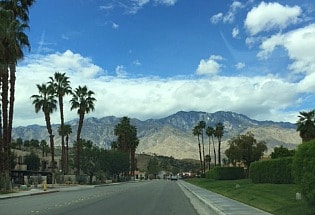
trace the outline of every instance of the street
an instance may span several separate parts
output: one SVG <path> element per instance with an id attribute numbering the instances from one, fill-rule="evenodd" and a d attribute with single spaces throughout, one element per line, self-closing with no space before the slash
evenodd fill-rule
<path id="1" fill-rule="evenodd" d="M 162 180 L 154 180 L 152 181 L 133 183 L 124 183 L 117 185 L 104 186 L 92 188 L 52 193 L 41 195 L 28 196 L 16 198 L 0 200 L 0 215 L 7 215 L 40 214 L 51 214 L 84 215 L 89 214 L 93 215 L 102 214 L 141 214 L 145 215 L 150 214 L 164 214 L 193 215 L 198 214 L 195 208 L 200 211 L 200 204 L 192 197 L 188 198 L 189 194 L 183 191 L 178 184 L 178 182 Z"/>

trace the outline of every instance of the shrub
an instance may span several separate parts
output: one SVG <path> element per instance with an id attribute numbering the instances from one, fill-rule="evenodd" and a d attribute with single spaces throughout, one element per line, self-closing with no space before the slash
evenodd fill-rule
<path id="1" fill-rule="evenodd" d="M 301 191 L 303 195 L 309 203 L 314 204 L 315 204 L 315 149 L 315 140 L 311 140 L 313 141 L 303 143 L 299 146 L 297 150 L 293 159 L 293 173 L 296 183 L 300 185 L 301 189 Z"/>
<path id="2" fill-rule="evenodd" d="M 294 182 L 292 175 L 292 157 L 287 157 L 285 158 L 281 158 L 263 161 L 259 161 L 252 163 L 249 170 L 250 178 L 251 179 L 253 183 L 263 183 L 284 184 L 289 184 Z"/>
<path id="3" fill-rule="evenodd" d="M 206 173 L 206 178 L 218 180 L 232 180 L 241 179 L 245 178 L 244 169 L 243 167 L 215 167 Z"/>

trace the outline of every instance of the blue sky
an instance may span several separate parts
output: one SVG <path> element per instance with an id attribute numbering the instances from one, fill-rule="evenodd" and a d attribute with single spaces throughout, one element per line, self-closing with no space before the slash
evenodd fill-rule
<path id="1" fill-rule="evenodd" d="M 299 111 L 314 109 L 315 89 L 315 4 L 312 0 L 268 1 L 176 0 L 45 0 L 36 2 L 30 10 L 30 29 L 28 33 L 31 44 L 31 52 L 26 51 L 24 60 L 19 63 L 17 74 L 17 89 L 15 125 L 45 124 L 42 114 L 35 114 L 29 96 L 37 93 L 35 84 L 45 82 L 56 72 L 65 72 L 70 78 L 73 88 L 79 85 L 86 85 L 96 93 L 96 111 L 88 115 L 95 117 L 102 117 L 110 115 L 135 117 L 141 119 L 164 117 L 181 110 L 187 111 L 191 110 L 213 112 L 221 110 L 242 113 L 254 119 L 295 122 Z M 66 111 L 66 121 L 77 117 L 75 112 Z M 57 112 L 53 116 L 53 123 L 59 123 Z M 66 102 L 67 111 L 70 105 Z"/>

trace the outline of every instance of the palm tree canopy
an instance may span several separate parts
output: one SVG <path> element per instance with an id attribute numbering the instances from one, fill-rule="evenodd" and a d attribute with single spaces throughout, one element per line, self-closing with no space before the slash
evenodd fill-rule
<path id="1" fill-rule="evenodd" d="M 42 85 L 37 84 L 36 86 L 37 86 L 39 94 L 37 95 L 32 95 L 31 98 L 33 101 L 32 103 L 35 107 L 35 112 L 37 113 L 41 110 L 45 113 L 51 113 L 55 110 L 57 109 L 57 102 L 52 94 L 53 91 L 52 91 L 51 87 L 47 86 L 46 84 L 42 84 Z"/>
<path id="2" fill-rule="evenodd" d="M 206 132 L 207 136 L 212 137 L 210 136 L 214 135 L 214 128 L 210 126 L 209 126 L 206 128 Z"/>
<path id="3" fill-rule="evenodd" d="M 222 138 L 224 131 L 224 127 L 222 123 L 220 122 L 216 124 L 216 127 L 214 133 L 215 137 L 220 138 Z"/>
<path id="4" fill-rule="evenodd" d="M 31 47 L 27 35 L 23 32 L 30 27 L 26 24 L 21 23 L 16 20 L 12 11 L 0 9 L 0 18 L 1 16 L 0 23 L 0 63 L 5 63 L 9 64 L 11 63 L 15 64 L 18 60 L 23 58 L 24 55 L 22 49 L 25 47 Z"/>
<path id="5" fill-rule="evenodd" d="M 315 139 L 315 110 L 313 110 L 308 112 L 302 111 L 300 113 L 299 119 L 296 124 L 297 126 L 297 131 L 301 132 L 300 133 L 300 135 L 303 140 L 304 141 L 308 141 L 314 139 Z"/>
<path id="6" fill-rule="evenodd" d="M 3 0 L 1 1 L 0 2 L 0 8 L 2 8 L 5 10 L 11 10 L 16 18 L 20 20 L 25 23 L 27 23 L 29 20 L 29 7 L 33 5 L 35 2 L 35 0 Z"/>
<path id="7" fill-rule="evenodd" d="M 54 77 L 49 77 L 50 81 L 48 83 L 54 87 L 55 92 L 57 97 L 61 96 L 62 97 L 66 95 L 71 93 L 71 88 L 70 84 L 69 77 L 67 77 L 65 73 L 61 73 L 57 72 L 54 75 Z"/>
<path id="8" fill-rule="evenodd" d="M 96 100 L 93 96 L 95 93 L 87 88 L 86 86 L 81 87 L 80 85 L 78 88 L 76 88 L 72 94 L 73 96 L 71 100 L 70 101 L 71 106 L 71 110 L 76 109 L 78 109 L 78 112 L 76 113 L 80 114 L 89 113 L 90 111 L 94 111 L 95 107 L 94 104 Z"/>
<path id="9" fill-rule="evenodd" d="M 193 129 L 192 131 L 194 136 L 200 136 L 201 134 L 201 127 L 198 125 L 196 125 Z"/>

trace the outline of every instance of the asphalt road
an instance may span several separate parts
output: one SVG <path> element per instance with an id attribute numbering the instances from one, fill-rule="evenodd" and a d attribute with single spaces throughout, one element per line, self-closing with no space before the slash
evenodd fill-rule
<path id="1" fill-rule="evenodd" d="M 0 203 L 0 215 L 7 215 L 41 214 L 54 215 L 59 214 L 74 215 L 96 215 L 100 214 L 117 215 L 123 214 L 134 215 L 160 214 L 167 215 L 197 215 L 196 207 L 200 213 L 200 204 L 190 196 L 180 188 L 176 181 L 155 180 L 153 181 L 134 183 L 125 183 L 117 185 L 106 186 L 72 191 L 52 193 L 48 194 L 31 196 L 1 200 Z"/>

